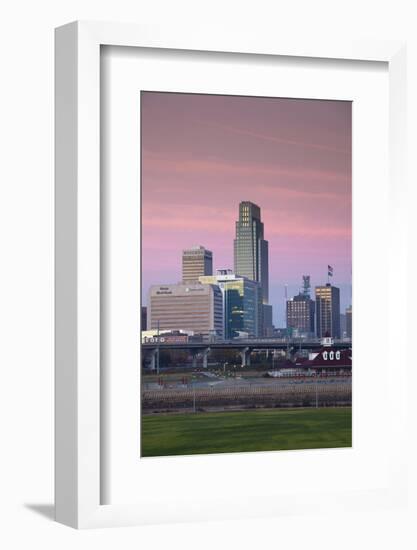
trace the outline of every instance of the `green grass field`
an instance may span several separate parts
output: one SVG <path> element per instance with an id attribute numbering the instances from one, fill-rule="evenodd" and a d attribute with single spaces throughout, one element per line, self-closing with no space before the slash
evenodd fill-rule
<path id="1" fill-rule="evenodd" d="M 345 447 L 351 447 L 352 433 L 351 408 L 307 408 L 305 409 L 292 409 L 244 410 L 246 411 L 185 414 L 164 414 L 142 417 L 142 457 L 239 452 Z"/>

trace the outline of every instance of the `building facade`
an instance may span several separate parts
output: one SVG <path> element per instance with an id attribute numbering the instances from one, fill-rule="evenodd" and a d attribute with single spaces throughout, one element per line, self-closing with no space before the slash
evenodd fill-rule
<path id="1" fill-rule="evenodd" d="M 341 313 L 340 316 L 340 332 L 341 338 L 345 338 L 347 334 L 346 317 L 347 316 L 343 313 Z"/>
<path id="2" fill-rule="evenodd" d="M 318 338 L 329 336 L 333 338 L 340 338 L 340 289 L 328 283 L 324 286 L 318 286 L 315 288 L 316 308 L 316 333 Z"/>
<path id="3" fill-rule="evenodd" d="M 241 276 L 236 275 L 230 270 L 218 270 L 216 275 L 200 277 L 200 282 L 204 284 L 218 285 L 221 290 L 223 299 L 223 313 L 224 325 L 223 330 L 225 339 L 231 339 L 238 336 L 239 333 L 247 333 L 249 337 L 258 337 L 262 335 L 262 294 L 260 284 L 254 281 Z"/>
<path id="4" fill-rule="evenodd" d="M 208 275 L 212 275 L 213 271 L 212 263 L 213 265 L 212 252 L 206 249 L 202 246 L 197 246 L 182 251 L 182 282 L 185 284 L 197 283 L 200 276 Z"/>
<path id="5" fill-rule="evenodd" d="M 332 347 L 324 347 L 317 352 L 311 352 L 307 358 L 296 358 L 295 363 L 295 367 L 320 373 L 332 372 L 339 373 L 351 373 L 352 369 L 352 349 L 336 349 Z"/>
<path id="6" fill-rule="evenodd" d="M 274 328 L 273 323 L 273 314 L 272 305 L 266 304 L 262 304 L 262 335 L 265 337 L 272 337 Z"/>
<path id="7" fill-rule="evenodd" d="M 188 331 L 205 336 L 216 335 L 223 338 L 223 306 L 222 293 L 218 285 L 196 283 L 188 285 L 184 284 L 152 285 L 149 292 L 148 309 L 148 330 L 155 330 Z"/>
<path id="8" fill-rule="evenodd" d="M 294 336 L 313 336 L 315 333 L 315 302 L 307 295 L 301 293 L 286 301 L 286 317 L 287 329 L 289 329 Z"/>
<path id="9" fill-rule="evenodd" d="M 236 233 L 234 243 L 234 270 L 235 274 L 260 283 L 262 291 L 262 302 L 268 305 L 269 295 L 268 251 L 268 241 L 264 240 L 264 226 L 261 220 L 261 212 L 259 206 L 247 201 L 239 203 L 239 218 L 236 222 L 235 229 Z"/>

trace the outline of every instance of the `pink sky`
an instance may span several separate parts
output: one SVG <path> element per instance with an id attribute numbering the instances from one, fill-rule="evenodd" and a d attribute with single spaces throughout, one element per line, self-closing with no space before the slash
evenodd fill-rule
<path id="1" fill-rule="evenodd" d="M 144 304 L 150 284 L 178 282 L 181 278 L 181 250 L 194 245 L 202 245 L 212 251 L 214 268 L 233 268 L 233 242 L 239 201 L 252 201 L 260 206 L 269 248 L 270 302 L 274 307 L 274 321 L 279 327 L 283 325 L 284 284 L 288 284 L 289 295 L 298 291 L 302 274 L 311 274 L 312 285 L 325 283 L 328 263 L 334 267 L 334 284 L 341 287 L 342 309 L 351 303 L 351 108 L 350 102 L 180 94 L 143 92 L 141 97 L 142 121 L 142 289 Z"/>

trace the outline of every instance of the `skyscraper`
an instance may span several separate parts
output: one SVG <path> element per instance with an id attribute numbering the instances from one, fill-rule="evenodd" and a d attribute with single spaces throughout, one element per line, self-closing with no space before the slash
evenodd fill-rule
<path id="1" fill-rule="evenodd" d="M 202 246 L 196 246 L 182 251 L 182 282 L 186 284 L 190 284 L 198 282 L 199 276 L 212 275 L 213 271 L 212 264 L 212 252 L 206 249 Z"/>
<path id="2" fill-rule="evenodd" d="M 316 304 L 316 327 L 317 337 L 321 338 L 326 336 L 330 336 L 334 338 L 340 338 L 340 289 L 328 283 L 324 286 L 319 286 L 315 288 Z"/>
<path id="3" fill-rule="evenodd" d="M 340 332 L 341 338 L 343 338 L 347 336 L 347 318 L 346 314 L 342 313 L 340 315 Z"/>
<path id="4" fill-rule="evenodd" d="M 246 332 L 249 337 L 257 337 L 262 336 L 262 306 L 260 284 L 244 277 L 235 275 L 231 270 L 225 269 L 217 270 L 216 276 L 208 276 L 200 277 L 200 282 L 204 284 L 218 285 L 221 290 L 223 298 L 224 335 L 227 340 L 237 336 L 239 332 Z"/>
<path id="5" fill-rule="evenodd" d="M 347 338 L 352 338 L 352 306 L 348 306 L 345 311 L 346 319 L 346 334 Z"/>
<path id="6" fill-rule="evenodd" d="M 264 240 L 264 226 L 261 220 L 261 214 L 259 206 L 247 201 L 239 203 L 239 219 L 236 223 L 236 236 L 234 242 L 234 270 L 236 275 L 240 275 L 257 282 L 261 284 L 263 303 L 268 305 L 269 295 L 268 254 L 268 241 Z"/>
<path id="7" fill-rule="evenodd" d="M 310 336 L 314 334 L 315 330 L 314 329 L 315 325 L 314 321 L 315 307 L 314 301 L 307 295 L 303 293 L 300 293 L 286 302 L 286 311 L 287 329 L 290 329 L 296 332 L 298 336 L 305 335 Z"/>
<path id="8" fill-rule="evenodd" d="M 262 304 L 262 314 L 263 312 L 262 319 L 262 335 L 265 337 L 269 337 L 273 336 L 274 325 L 273 324 L 273 316 L 272 305 L 266 304 Z"/>

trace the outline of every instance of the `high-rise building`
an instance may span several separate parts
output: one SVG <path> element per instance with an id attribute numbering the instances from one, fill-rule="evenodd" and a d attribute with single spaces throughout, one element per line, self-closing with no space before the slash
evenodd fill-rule
<path id="1" fill-rule="evenodd" d="M 223 303 L 221 290 L 217 285 L 196 283 L 188 285 L 182 284 L 152 285 L 149 292 L 148 309 L 148 330 L 161 329 L 189 331 L 206 336 L 215 334 L 223 338 Z"/>
<path id="2" fill-rule="evenodd" d="M 328 283 L 324 286 L 319 286 L 315 288 L 316 306 L 316 329 L 317 337 L 322 338 L 328 336 L 335 338 L 340 338 L 340 289 Z"/>
<path id="3" fill-rule="evenodd" d="M 287 332 L 297 336 L 313 336 L 315 333 L 315 302 L 311 299 L 310 294 L 311 285 L 309 275 L 303 275 L 302 279 L 303 281 L 302 289 L 299 294 L 286 301 L 286 318 Z"/>
<path id="4" fill-rule="evenodd" d="M 264 226 L 261 220 L 261 214 L 260 207 L 251 202 L 246 201 L 239 203 L 239 218 L 235 226 L 236 234 L 234 242 L 234 271 L 236 275 L 239 275 L 260 283 L 262 291 L 262 300 L 264 304 L 268 304 L 269 296 L 268 252 L 268 241 L 264 240 Z"/>
<path id="5" fill-rule="evenodd" d="M 206 249 L 202 246 L 196 246 L 182 251 L 182 283 L 189 284 L 198 282 L 198 277 L 206 275 L 212 275 L 213 271 L 212 262 L 212 252 Z"/>
<path id="6" fill-rule="evenodd" d="M 347 335 L 346 315 L 347 314 L 342 313 L 340 315 L 340 334 L 342 338 L 346 337 Z"/>
<path id="7" fill-rule="evenodd" d="M 262 335 L 265 337 L 272 337 L 274 328 L 273 323 L 273 314 L 272 305 L 266 304 L 262 304 L 262 311 L 263 315 L 262 320 Z"/>
<path id="8" fill-rule="evenodd" d="M 287 329 L 290 329 L 291 333 L 299 336 L 303 335 L 308 336 L 312 336 L 315 332 L 315 304 L 308 294 L 300 293 L 286 302 L 286 317 Z"/>
<path id="9" fill-rule="evenodd" d="M 346 337 L 352 339 L 352 306 L 350 306 L 345 310 L 346 322 Z"/>
<path id="10" fill-rule="evenodd" d="M 224 335 L 227 340 L 233 338 L 242 332 L 247 333 L 249 337 L 258 337 L 262 335 L 262 296 L 260 284 L 254 281 L 241 276 L 236 275 L 230 270 L 217 270 L 217 274 L 213 276 L 204 276 L 199 278 L 201 283 L 206 284 L 218 285 L 221 290 L 223 298 Z"/>

